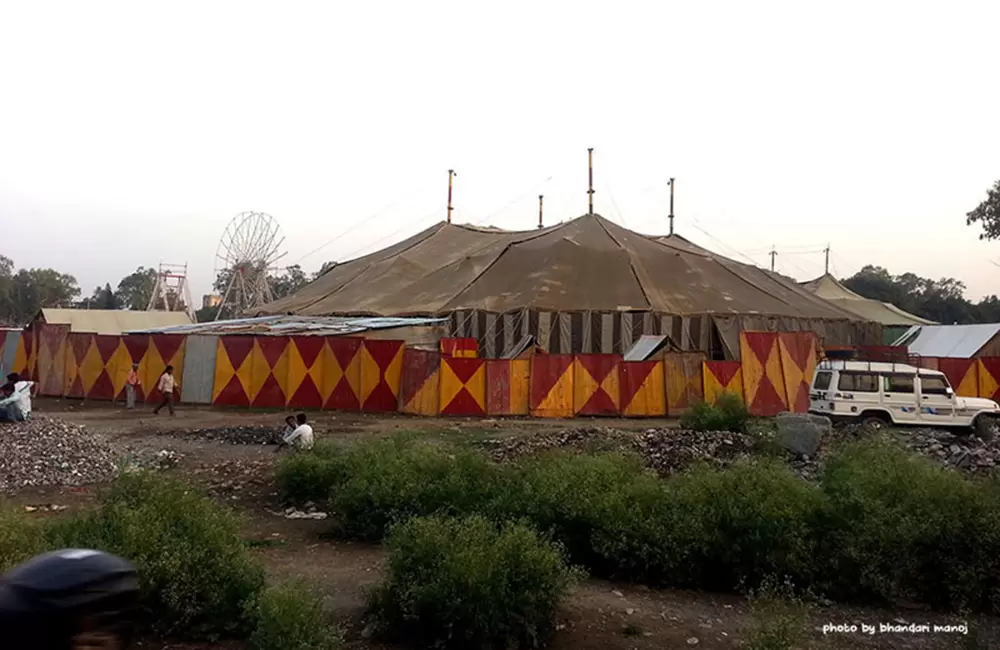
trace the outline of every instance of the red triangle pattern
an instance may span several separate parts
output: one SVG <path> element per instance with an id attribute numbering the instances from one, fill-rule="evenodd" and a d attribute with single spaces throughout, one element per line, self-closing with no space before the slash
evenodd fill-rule
<path id="1" fill-rule="evenodd" d="M 140 363 L 146 352 L 149 345 L 150 337 L 138 335 L 129 335 L 123 337 L 124 342 L 127 350 L 133 363 Z"/>
<path id="2" fill-rule="evenodd" d="M 727 388 L 741 368 L 741 363 L 738 361 L 706 361 L 706 366 L 708 370 L 716 379 L 722 387 Z"/>
<path id="3" fill-rule="evenodd" d="M 257 342 L 266 361 L 271 369 L 276 365 L 287 345 L 288 341 L 287 337 L 262 336 L 257 338 Z"/>
<path id="4" fill-rule="evenodd" d="M 68 392 L 68 397 L 79 398 L 84 398 L 84 393 L 82 383 L 82 379 L 78 376 L 72 383 Z"/>
<path id="5" fill-rule="evenodd" d="M 330 395 L 324 407 L 325 409 L 356 410 L 360 408 L 359 399 L 352 389 L 346 378 L 341 378 Z M 385 386 L 384 382 L 381 382 L 373 393 L 374 396 L 381 387 Z M 393 397 L 393 406 L 391 410 L 396 410 L 395 399 Z"/>
<path id="6" fill-rule="evenodd" d="M 772 350 L 777 338 L 777 333 L 769 332 L 742 332 L 745 338 L 748 346 L 753 352 L 761 364 L 766 364 L 770 356 Z"/>
<path id="7" fill-rule="evenodd" d="M 621 357 L 617 355 L 593 354 L 577 355 L 576 359 L 583 369 L 587 371 L 597 384 L 601 384 L 607 376 L 616 370 L 618 364 L 621 360 Z"/>
<path id="8" fill-rule="evenodd" d="M 105 369 L 100 374 L 91 388 L 87 396 L 88 399 L 99 399 L 110 400 L 114 398 L 114 388 L 112 380 Z"/>
<path id="9" fill-rule="evenodd" d="M 349 337 L 338 337 L 329 340 L 331 352 L 339 364 L 341 369 L 346 370 L 350 363 L 360 350 L 362 343 L 362 339 Z M 395 343 L 391 341 L 374 341 L 365 343 L 366 347 L 371 343 L 376 344 L 388 343 L 391 345 Z M 375 345 L 374 348 L 379 350 L 385 346 Z M 373 356 L 377 363 L 379 358 Z M 379 364 L 383 369 L 386 366 Z"/>
<path id="10" fill-rule="evenodd" d="M 288 406 L 306 409 L 320 409 L 324 407 L 322 396 L 311 377 L 307 375 L 302 382 L 288 403 Z"/>
<path id="11" fill-rule="evenodd" d="M 749 410 L 753 415 L 766 417 L 776 415 L 786 409 L 785 405 L 772 383 L 766 376 L 762 378 L 753 402 Z"/>
<path id="12" fill-rule="evenodd" d="M 618 414 L 618 409 L 610 396 L 605 390 L 598 388 L 585 403 L 579 412 L 580 414 L 591 415 L 603 415 Z"/>
<path id="13" fill-rule="evenodd" d="M 660 361 L 638 361 L 636 362 L 624 362 L 620 364 L 620 382 L 621 400 L 623 405 L 629 405 L 647 378 Z"/>
<path id="14" fill-rule="evenodd" d="M 161 357 L 166 364 L 170 364 L 179 350 L 185 339 L 185 335 L 153 335 L 150 340 L 156 347 Z M 235 365 L 233 366 L 236 368 L 240 367 Z"/>
<path id="15" fill-rule="evenodd" d="M 269 374 L 254 400 L 251 406 L 265 408 L 277 408 L 284 407 L 286 403 L 285 397 L 282 389 L 277 380 L 273 374 Z"/>
<path id="16" fill-rule="evenodd" d="M 107 364 L 111 359 L 117 350 L 119 345 L 120 337 L 116 336 L 97 335 L 94 338 L 98 351 L 103 362 Z"/>
<path id="17" fill-rule="evenodd" d="M 805 369 L 809 363 L 811 354 L 813 350 L 812 342 L 813 338 L 812 333 L 804 332 L 795 332 L 793 333 L 780 333 L 779 336 L 785 347 L 791 359 L 797 366 L 801 370 Z"/>
<path id="18" fill-rule="evenodd" d="M 372 412 L 384 412 L 397 410 L 397 397 L 385 381 L 381 381 L 367 398 L 362 406 L 362 410 Z"/>
<path id="19" fill-rule="evenodd" d="M 795 413 L 804 413 L 808 412 L 810 404 L 809 391 L 810 387 L 808 383 L 803 381 L 799 385 L 795 403 L 792 407 Z"/>
<path id="20" fill-rule="evenodd" d="M 243 362 L 252 350 L 254 342 L 253 337 L 241 336 L 224 336 L 220 339 L 234 370 L 238 371 Z"/>
<path id="21" fill-rule="evenodd" d="M 480 416 L 485 414 L 483 407 L 479 404 L 471 393 L 467 389 L 462 388 L 445 408 L 441 412 L 446 415 Z M 450 362 L 457 359 L 449 359 Z"/>
<path id="22" fill-rule="evenodd" d="M 214 400 L 214 404 L 226 406 L 249 406 L 249 399 L 240 382 L 238 377 L 234 375 Z"/>
<path id="23" fill-rule="evenodd" d="M 366 349 L 372 358 L 383 371 L 389 366 L 403 345 L 401 341 L 364 340 L 364 344 Z M 346 360 L 350 361 L 353 355 Z M 347 365 L 342 365 L 343 369 Z M 339 355 L 337 360 L 340 361 Z"/>
<path id="24" fill-rule="evenodd" d="M 450 358 L 446 357 L 442 362 L 447 364 L 448 366 L 462 384 L 466 384 L 483 365 L 484 360 L 476 358 Z"/>
<path id="25" fill-rule="evenodd" d="M 82 364 L 92 342 L 92 335 L 86 334 L 74 334 L 69 337 L 70 346 L 72 350 L 75 359 L 78 366 Z"/>
<path id="26" fill-rule="evenodd" d="M 292 337 L 291 340 L 295 345 L 304 363 L 306 369 L 310 369 L 315 363 L 325 343 L 325 337 L 315 336 L 301 336 L 299 337 Z"/>

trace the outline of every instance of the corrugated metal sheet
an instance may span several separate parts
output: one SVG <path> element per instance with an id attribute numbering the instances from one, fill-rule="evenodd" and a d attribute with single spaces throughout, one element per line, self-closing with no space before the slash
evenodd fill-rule
<path id="1" fill-rule="evenodd" d="M 950 358 L 973 358 L 1000 330 L 1000 323 L 953 325 L 928 325 L 912 327 L 893 344 L 906 346 L 911 354 L 927 357 Z"/>
<path id="2" fill-rule="evenodd" d="M 185 355 L 182 380 L 183 392 L 183 400 L 190 403 L 201 404 L 211 404 L 212 400 L 218 341 L 218 336 L 189 335 L 186 340 L 185 347 Z"/>
<path id="3" fill-rule="evenodd" d="M 664 335 L 642 335 L 636 343 L 628 350 L 624 356 L 624 361 L 642 361 L 646 360 L 657 351 L 663 347 L 668 337 Z"/>
<path id="4" fill-rule="evenodd" d="M 448 319 L 416 318 L 373 317 L 350 318 L 342 317 L 264 316 L 211 322 L 131 330 L 132 334 L 150 334 L 154 333 L 173 334 L 252 335 L 342 335 L 359 333 L 367 330 L 442 324 Z"/>
<path id="5" fill-rule="evenodd" d="M 119 335 L 125 332 L 191 324 L 191 319 L 185 312 L 178 312 L 115 310 L 96 310 L 54 309 L 46 308 L 41 310 L 40 315 L 46 324 L 69 325 L 71 332 L 80 332 L 110 335 Z"/>

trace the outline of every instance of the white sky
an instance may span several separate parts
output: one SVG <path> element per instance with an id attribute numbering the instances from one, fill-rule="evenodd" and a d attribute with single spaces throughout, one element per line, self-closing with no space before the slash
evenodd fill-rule
<path id="1" fill-rule="evenodd" d="M 546 194 L 546 222 L 575 218 L 586 211 L 586 147 L 595 147 L 596 211 L 630 229 L 666 233 L 670 176 L 677 177 L 677 232 L 715 251 L 767 265 L 770 246 L 778 248 L 778 269 L 804 280 L 823 273 L 823 246 L 833 245 L 833 271 L 847 276 L 868 262 L 932 277 L 953 276 L 966 281 L 971 299 L 998 291 L 1000 243 L 981 243 L 964 218 L 1000 175 L 996 34 L 1000 4 L 995 2 L 519 2 L 160 2 L 63 2 L 0 0 L 0 250 L 21 266 L 51 266 L 76 275 L 85 291 L 161 261 L 189 263 L 195 294 L 209 290 L 217 243 L 229 219 L 247 209 L 276 217 L 286 238 L 284 261 L 315 270 L 322 262 L 375 250 L 444 218 L 448 168 L 456 168 L 455 221 L 530 229 L 537 221 L 537 194 Z"/>

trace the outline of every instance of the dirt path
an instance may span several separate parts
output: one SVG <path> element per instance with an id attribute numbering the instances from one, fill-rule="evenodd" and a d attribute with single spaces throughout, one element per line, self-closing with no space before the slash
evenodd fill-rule
<path id="1" fill-rule="evenodd" d="M 282 414 L 183 408 L 175 419 L 87 405 L 81 409 L 71 403 L 41 401 L 38 409 L 106 433 L 124 453 L 175 451 L 181 458 L 174 470 L 206 486 L 210 494 L 246 514 L 246 536 L 273 579 L 304 579 L 318 588 L 331 615 L 344 626 L 349 647 L 368 650 L 384 647 L 364 637 L 361 619 L 367 590 L 380 579 L 386 552 L 377 546 L 321 539 L 329 524 L 323 521 L 284 519 L 271 476 L 276 457 L 271 446 L 227 444 L 185 433 L 193 429 L 280 423 Z M 553 649 L 564 650 L 695 648 L 725 649 L 741 647 L 751 620 L 747 601 L 739 596 L 653 589 L 589 579 L 575 589 L 560 615 Z M 1000 619 L 980 619 L 970 623 L 979 640 L 955 635 L 883 634 L 868 636 L 860 634 L 824 635 L 818 630 L 826 623 L 956 622 L 956 617 L 919 612 L 866 610 L 835 605 L 814 610 L 805 648 L 1000 648 Z M 479 435 L 519 435 L 593 422 L 589 420 L 552 422 L 524 420 L 473 421 L 317 413 L 314 421 L 319 436 L 349 441 L 405 430 L 422 430 L 433 436 L 458 439 Z M 73 509 L 90 507 L 95 489 L 37 489 L 23 492 L 9 501 L 22 505 L 60 504 Z M 200 650 L 210 647 L 237 650 L 241 645 L 184 646 L 146 643 L 138 647 L 156 650 Z M 600 425 L 639 428 L 662 426 L 668 422 L 600 420 Z M 59 516 L 40 511 L 38 516 Z"/>

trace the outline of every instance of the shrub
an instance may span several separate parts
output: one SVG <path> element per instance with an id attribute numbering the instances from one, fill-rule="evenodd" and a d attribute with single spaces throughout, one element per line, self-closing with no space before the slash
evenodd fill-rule
<path id="1" fill-rule="evenodd" d="M 243 542 L 235 516 L 205 498 L 188 490 L 182 483 L 145 473 L 120 475 L 102 497 L 99 509 L 72 519 L 56 522 L 48 532 L 48 547 L 79 547 L 99 549 L 128 558 L 139 570 L 144 623 L 155 632 L 194 638 L 246 635 L 252 623 L 245 617 L 246 605 L 254 599 L 263 586 L 263 572 L 251 558 Z"/>
<path id="2" fill-rule="evenodd" d="M 800 646 L 806 636 L 810 607 L 796 595 L 790 582 L 780 582 L 772 578 L 764 579 L 760 588 L 749 593 L 751 622 L 749 626 L 747 642 L 745 646 L 748 650 L 791 650 Z"/>
<path id="3" fill-rule="evenodd" d="M 40 553 L 45 550 L 42 526 L 37 520 L 27 517 L 24 513 L 4 505 L 0 505 L 0 574 Z"/>
<path id="4" fill-rule="evenodd" d="M 558 605 L 568 589 L 574 574 L 565 565 L 559 548 L 522 524 L 507 523 L 499 527 L 481 516 L 458 519 L 434 517 L 412 519 L 394 529 L 389 540 L 390 557 L 387 578 L 371 595 L 369 611 L 376 630 L 381 634 L 421 645 L 460 648 L 484 648 L 537 647 L 551 634 Z"/>
<path id="5" fill-rule="evenodd" d="M 840 597 L 867 600 L 905 599 L 945 607 L 1000 611 L 1000 494 L 988 482 L 972 480 L 883 442 L 866 441 L 846 446 L 826 467 L 822 485 L 832 504 L 834 516 L 824 555 L 827 559 L 826 572 L 831 582 L 829 588 Z"/>
<path id="6" fill-rule="evenodd" d="M 248 643 L 250 650 L 335 650 L 341 647 L 341 639 L 338 632 L 327 620 L 322 609 L 320 597 L 304 586 L 293 584 L 279 584 L 266 589 L 252 605 L 248 615 L 257 623 Z"/>
<path id="7" fill-rule="evenodd" d="M 289 453 L 280 460 L 276 469 L 276 478 L 281 496 L 289 502 L 300 504 L 310 501 L 319 502 L 326 499 L 334 486 L 345 480 L 345 451 L 334 445 L 318 442 L 310 453 Z"/>
<path id="8" fill-rule="evenodd" d="M 700 402 L 695 403 L 680 419 L 680 423 L 683 428 L 698 431 L 728 431 L 740 433 L 744 432 L 751 417 L 746 406 L 740 396 L 730 392 L 721 393 L 714 403 Z"/>
<path id="9" fill-rule="evenodd" d="M 395 438 L 366 443 L 352 450 L 345 460 L 347 480 L 333 489 L 331 496 L 331 509 L 335 514 L 339 531 L 348 536 L 369 540 L 382 539 L 392 525 L 414 516 L 435 514 L 452 515 L 493 512 L 492 502 L 505 491 L 507 472 L 475 452 L 449 448 L 408 438 Z"/>
<path id="10" fill-rule="evenodd" d="M 699 588 L 733 590 L 744 584 L 752 589 L 769 575 L 794 578 L 797 583 L 812 579 L 816 550 L 826 506 L 822 491 L 794 475 L 787 466 L 772 460 L 738 462 L 726 470 L 696 468 L 667 480 L 665 518 L 661 525 L 667 537 L 661 543 L 674 554 L 672 582 Z"/>

